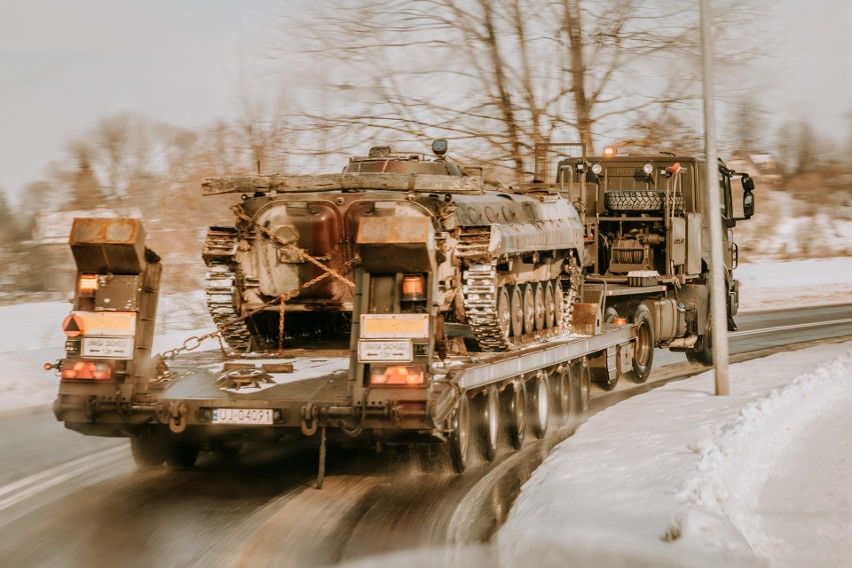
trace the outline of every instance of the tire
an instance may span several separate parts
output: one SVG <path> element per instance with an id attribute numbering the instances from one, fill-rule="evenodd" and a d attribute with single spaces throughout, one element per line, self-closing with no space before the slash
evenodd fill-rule
<path id="1" fill-rule="evenodd" d="M 605 195 L 605 205 L 608 210 L 615 211 L 661 211 L 665 209 L 665 191 L 659 190 L 614 190 L 609 191 Z M 683 197 L 680 193 L 674 196 L 674 206 L 677 211 L 683 209 Z"/>
<path id="2" fill-rule="evenodd" d="M 574 406 L 575 406 L 574 399 L 575 398 L 573 390 L 571 369 L 570 365 L 565 365 L 561 372 L 554 373 L 555 403 L 559 422 L 564 425 L 569 424 L 573 418 Z"/>
<path id="3" fill-rule="evenodd" d="M 130 438 L 131 451 L 134 460 L 137 465 L 142 468 L 153 468 L 161 466 L 166 462 L 168 451 L 165 436 L 153 430 L 147 429 L 141 432 L 139 436 Z"/>
<path id="4" fill-rule="evenodd" d="M 574 364 L 573 374 L 578 378 L 575 382 L 576 386 L 575 400 L 576 402 L 576 410 L 581 416 L 589 410 L 591 394 L 591 371 L 586 361 L 581 361 Z"/>
<path id="5" fill-rule="evenodd" d="M 451 417 L 450 422 L 449 442 L 451 459 L 454 470 L 460 474 L 464 472 L 468 464 L 468 460 L 470 435 L 470 415 L 469 400 L 467 395 L 463 394 L 460 399 L 458 407 Z"/>
<path id="6" fill-rule="evenodd" d="M 533 380 L 533 386 L 529 400 L 529 406 L 531 417 L 531 428 L 534 438 L 541 439 L 546 435 L 548 428 L 550 409 L 550 397 L 549 382 L 546 376 L 539 376 Z"/>
<path id="7" fill-rule="evenodd" d="M 167 465 L 175 469 L 181 469 L 190 468 L 195 465 L 200 453 L 200 446 L 196 441 L 185 437 L 181 437 L 170 441 L 166 458 Z"/>
<path id="8" fill-rule="evenodd" d="M 704 334 L 699 336 L 697 341 L 693 347 L 685 352 L 687 360 L 694 363 L 698 363 L 705 366 L 713 366 L 712 333 L 712 324 L 711 317 L 708 310 L 706 325 Z"/>
<path id="9" fill-rule="evenodd" d="M 496 455 L 498 449 L 499 421 L 499 395 L 496 387 L 492 385 L 483 394 L 483 399 L 480 404 L 479 423 L 479 436 L 481 444 L 481 453 L 483 458 L 488 461 L 492 461 Z"/>
<path id="10" fill-rule="evenodd" d="M 632 370 L 627 373 L 628 378 L 635 383 L 641 384 L 646 382 L 650 374 L 652 368 L 655 342 L 655 335 L 653 327 L 651 312 L 645 304 L 639 304 L 634 312 L 632 321 L 636 328 L 637 335 L 632 362 Z"/>
<path id="11" fill-rule="evenodd" d="M 511 445 L 513 449 L 518 450 L 523 446 L 526 436 L 526 390 L 524 381 L 517 381 L 505 395 L 504 417 L 508 436 Z"/>

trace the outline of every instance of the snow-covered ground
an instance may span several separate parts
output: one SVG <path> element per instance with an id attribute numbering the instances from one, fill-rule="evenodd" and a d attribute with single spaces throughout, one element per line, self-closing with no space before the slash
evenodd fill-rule
<path id="1" fill-rule="evenodd" d="M 608 409 L 587 420 L 572 437 L 558 445 L 525 486 L 492 546 L 399 554 L 383 559 L 364 559 L 359 565 L 389 565 L 402 561 L 421 566 L 442 566 L 448 559 L 473 565 L 596 566 L 799 566 L 806 563 L 821 566 L 845 566 L 852 555 L 852 445 L 852 343 L 821 346 L 734 365 L 731 369 L 731 396 L 714 398 L 712 372 L 671 384 Z M 0 412 L 51 403 L 56 391 L 56 373 L 41 370 L 42 363 L 62 357 L 64 339 L 59 326 L 69 310 L 67 302 L 0 307 L 0 359 L 4 372 L 0 380 Z M 852 300 L 852 258 L 741 266 L 736 276 L 743 282 L 742 310 Z M 194 295 L 163 299 L 155 351 L 179 346 L 187 337 L 212 330 L 203 315 L 203 299 Z"/>

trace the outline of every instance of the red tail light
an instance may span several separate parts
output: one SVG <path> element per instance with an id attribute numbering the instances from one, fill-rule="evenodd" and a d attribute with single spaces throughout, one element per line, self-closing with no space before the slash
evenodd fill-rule
<path id="1" fill-rule="evenodd" d="M 64 379 L 84 379 L 107 380 L 112 378 L 112 369 L 108 363 L 104 362 L 100 362 L 79 360 L 66 360 L 62 362 L 61 371 L 61 377 Z"/>
<path id="2" fill-rule="evenodd" d="M 423 385 L 425 378 L 424 370 L 420 367 L 414 366 L 391 366 L 387 367 L 371 367 L 370 372 L 370 381 L 372 385 Z"/>

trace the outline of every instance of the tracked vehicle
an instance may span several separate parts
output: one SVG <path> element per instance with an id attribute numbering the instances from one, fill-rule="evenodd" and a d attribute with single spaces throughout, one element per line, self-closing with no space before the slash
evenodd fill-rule
<path id="1" fill-rule="evenodd" d="M 472 350 L 505 351 L 566 330 L 570 322 L 583 249 L 580 220 L 574 208 L 554 191 L 499 191 L 484 184 L 480 176 L 469 176 L 458 164 L 445 158 L 446 141 L 433 143 L 434 157 L 394 153 L 387 147 L 373 147 L 368 156 L 352 158 L 342 174 L 311 176 L 259 176 L 209 179 L 204 186 L 206 194 L 242 193 L 233 227 L 210 227 L 203 256 L 210 268 L 207 291 L 209 308 L 217 325 L 233 322 L 224 333 L 229 346 L 238 353 L 312 340 L 348 337 L 353 307 L 354 269 L 359 264 L 355 244 L 360 232 L 377 232 L 371 237 L 394 246 L 400 225 L 424 222 L 434 229 L 435 270 L 410 269 L 385 281 L 374 279 L 392 302 L 400 302 L 405 311 L 426 313 L 424 289 L 437 285 L 435 301 L 444 323 L 440 331 L 449 338 L 467 336 Z"/>

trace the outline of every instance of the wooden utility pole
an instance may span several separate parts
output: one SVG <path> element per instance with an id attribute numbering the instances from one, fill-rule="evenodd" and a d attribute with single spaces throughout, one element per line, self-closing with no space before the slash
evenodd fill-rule
<path id="1" fill-rule="evenodd" d="M 727 311 L 726 306 L 727 294 L 724 277 L 725 272 L 722 245 L 722 227 L 719 176 L 717 160 L 713 79 L 713 56 L 709 9 L 709 0 L 699 0 L 701 25 L 704 112 L 705 128 L 705 155 L 706 159 L 705 200 L 711 239 L 711 306 L 712 328 L 712 351 L 715 370 L 715 394 L 724 396 L 729 394 L 728 368 L 729 356 L 727 333 Z"/>

